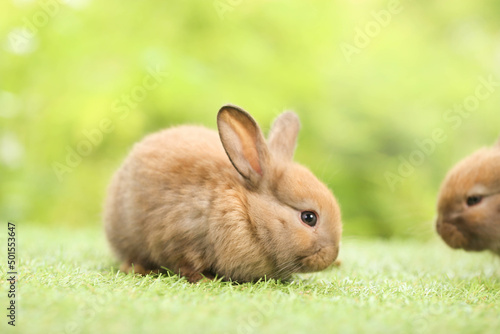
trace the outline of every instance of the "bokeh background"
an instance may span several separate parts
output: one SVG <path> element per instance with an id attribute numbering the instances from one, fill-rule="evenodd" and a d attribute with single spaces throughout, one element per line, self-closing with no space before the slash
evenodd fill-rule
<path id="1" fill-rule="evenodd" d="M 194 123 L 216 128 L 215 115 L 222 104 L 234 103 L 248 110 L 266 130 L 281 110 L 294 109 L 304 122 L 295 159 L 307 166 L 334 191 L 342 206 L 346 236 L 429 238 L 434 234 L 435 199 L 443 176 L 454 163 L 481 146 L 491 145 L 499 135 L 500 71 L 500 1 L 384 1 L 378 0 L 324 1 L 218 0 L 214 1 L 10 0 L 0 2 L 0 219 L 52 226 L 100 226 L 102 202 L 109 179 L 134 143 L 148 133 L 176 124 Z"/>

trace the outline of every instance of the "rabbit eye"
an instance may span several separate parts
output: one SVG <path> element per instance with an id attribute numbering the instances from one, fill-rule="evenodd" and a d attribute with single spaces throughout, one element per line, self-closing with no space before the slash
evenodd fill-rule
<path id="1" fill-rule="evenodd" d="M 478 204 L 482 201 L 483 197 L 478 195 L 474 195 L 476 196 L 469 196 L 466 201 L 468 206 L 473 206 Z"/>
<path id="2" fill-rule="evenodd" d="M 301 214 L 301 220 L 307 225 L 313 227 L 316 225 L 317 221 L 317 216 L 314 212 L 310 211 L 303 211 Z"/>

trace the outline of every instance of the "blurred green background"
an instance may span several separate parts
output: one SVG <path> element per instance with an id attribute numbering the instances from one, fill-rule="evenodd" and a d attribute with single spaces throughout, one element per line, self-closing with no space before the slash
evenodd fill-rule
<path id="1" fill-rule="evenodd" d="M 5 220 L 53 226 L 100 226 L 102 202 L 109 179 L 134 143 L 148 133 L 179 123 L 196 123 L 215 128 L 215 116 L 221 104 L 232 103 L 247 109 L 267 131 L 272 120 L 284 109 L 294 109 L 304 122 L 295 159 L 309 168 L 335 192 L 343 211 L 345 236 L 412 237 L 424 239 L 432 236 L 436 194 L 444 174 L 455 162 L 481 146 L 493 144 L 499 134 L 500 70 L 500 2 L 492 0 L 486 1 L 272 1 L 268 0 L 174 1 L 9 0 L 0 2 L 0 217 Z"/>

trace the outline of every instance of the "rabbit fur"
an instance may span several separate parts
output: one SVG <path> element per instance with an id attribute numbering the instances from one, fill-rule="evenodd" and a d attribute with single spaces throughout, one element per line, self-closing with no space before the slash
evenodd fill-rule
<path id="1" fill-rule="evenodd" d="M 470 155 L 453 167 L 446 177 L 441 187 L 438 199 L 438 216 L 436 224 L 437 232 L 450 247 L 464 249 L 470 251 L 476 251 L 489 250 L 500 255 L 500 139 L 493 147 L 483 148 Z"/>
<path id="2" fill-rule="evenodd" d="M 182 126 L 170 128 L 148 136 L 136 144 L 111 181 L 104 209 L 105 231 L 111 247 L 122 262 L 121 271 L 141 273 L 158 272 L 166 268 L 194 282 L 204 278 L 222 277 L 227 280 L 246 282 L 266 278 L 287 279 L 293 273 L 318 271 L 327 268 L 337 258 L 342 228 L 340 208 L 332 192 L 307 169 L 292 161 L 300 125 L 297 115 L 286 111 L 275 120 L 267 140 L 253 118 L 241 108 L 227 104 L 220 109 L 217 118 L 218 132 L 199 126 Z M 305 224 L 301 219 L 303 211 L 317 213 L 317 224 L 313 227 Z"/>

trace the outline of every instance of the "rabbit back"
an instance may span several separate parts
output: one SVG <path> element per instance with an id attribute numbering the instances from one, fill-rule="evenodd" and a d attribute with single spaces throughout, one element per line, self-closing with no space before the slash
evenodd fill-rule
<path id="1" fill-rule="evenodd" d="M 105 226 L 108 238 L 113 249 L 122 261 L 140 264 L 146 269 L 155 269 L 163 266 L 176 271 L 185 262 L 198 267 L 203 267 L 200 253 L 209 253 L 210 244 L 206 238 L 209 228 L 207 219 L 215 194 L 214 190 L 220 186 L 219 180 L 230 180 L 235 177 L 231 164 L 224 151 L 217 132 L 202 127 L 184 126 L 162 131 L 148 136 L 142 141 L 136 144 L 122 166 L 115 175 L 110 185 L 108 198 L 105 207 Z"/>

